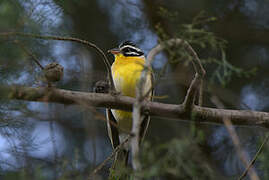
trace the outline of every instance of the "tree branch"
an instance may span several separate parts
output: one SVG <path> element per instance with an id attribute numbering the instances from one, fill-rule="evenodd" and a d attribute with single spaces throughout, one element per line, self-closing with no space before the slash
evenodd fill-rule
<path id="1" fill-rule="evenodd" d="M 224 118 L 223 121 L 228 132 L 236 149 L 236 152 L 239 158 L 245 167 L 247 168 L 249 163 L 249 160 L 246 152 L 241 146 L 239 138 L 234 128 L 232 123 L 231 123 L 230 119 L 226 118 Z M 260 179 L 255 170 L 253 169 L 255 168 L 250 167 L 249 170 L 249 176 L 251 180 L 260 180 Z"/>
<path id="2" fill-rule="evenodd" d="M 70 37 L 52 36 L 46 35 L 48 36 L 42 35 L 28 33 L 16 32 L 2 32 L 1 34 L 0 32 L 0 36 L 5 37 L 14 36 L 18 36 L 31 38 L 47 40 L 51 40 L 66 41 L 74 42 L 82 44 L 95 49 L 102 58 L 106 67 L 106 68 L 108 75 L 110 86 L 110 90 L 114 91 L 115 89 L 114 83 L 113 80 L 109 61 L 104 52 L 96 45 L 88 41 L 77 38 Z"/>
<path id="3" fill-rule="evenodd" d="M 110 161 L 115 156 L 117 152 L 119 152 L 130 139 L 131 137 L 131 135 L 128 135 L 121 144 L 118 145 L 108 157 L 93 170 L 88 179 L 91 180 L 89 179 L 94 179 L 94 175 L 104 167 L 108 161 Z"/>
<path id="4" fill-rule="evenodd" d="M 148 93 L 149 91 L 144 94 L 143 93 L 146 89 L 145 85 L 149 71 L 150 67 L 150 61 L 147 60 L 144 66 L 144 68 L 142 72 L 141 71 L 141 76 L 139 82 L 136 86 L 136 99 L 134 104 L 133 107 L 132 118 L 133 116 L 132 125 L 132 131 L 131 131 L 134 136 L 131 140 L 131 148 L 132 162 L 132 166 L 134 171 L 138 171 L 141 170 L 141 164 L 139 160 L 139 151 L 140 151 L 139 147 L 140 137 L 140 131 L 142 120 L 141 114 L 142 108 L 142 104 L 143 102 L 149 94 Z M 138 180 L 141 178 L 137 177 L 134 177 L 134 180 Z M 152 86 L 147 89 L 152 89 Z"/>
<path id="5" fill-rule="evenodd" d="M 48 102 L 66 104 L 79 104 L 78 102 L 91 106 L 125 110 L 128 111 L 132 111 L 132 109 L 135 99 L 130 97 L 122 96 L 118 95 L 118 96 L 108 94 L 98 93 L 90 93 L 59 89 L 51 88 L 44 88 L 40 87 L 38 88 L 19 86 L 0 86 L 0 98 L 9 99 L 13 99 L 29 101 L 42 102 Z M 231 110 L 211 108 L 196 106 L 194 106 L 192 112 L 195 113 L 195 119 L 199 119 L 199 122 L 212 123 L 216 123 L 223 124 L 223 118 L 227 117 L 231 120 L 234 125 L 254 125 L 269 128 L 269 113 L 265 112 L 252 111 L 248 110 Z M 195 120 L 191 118 L 191 113 L 186 113 L 183 105 L 168 104 L 155 102 L 143 101 L 142 104 L 142 113 L 144 109 L 152 116 L 157 116 L 167 118 L 171 118 L 189 120 Z"/>
<path id="6" fill-rule="evenodd" d="M 196 53 L 190 45 L 189 43 L 181 39 L 177 38 L 173 39 L 171 39 L 169 40 L 159 44 L 150 51 L 147 57 L 147 60 L 150 62 L 154 60 L 155 56 L 167 47 L 172 46 L 179 45 L 183 45 L 183 46 L 188 53 L 192 56 L 192 63 L 196 73 L 195 72 L 195 76 L 190 85 L 184 100 L 183 104 L 186 110 L 186 111 L 190 111 L 193 109 L 195 97 L 197 91 L 203 78 L 206 73 L 197 54 Z M 201 98 L 199 98 L 199 104 L 201 104 Z"/>
<path id="7" fill-rule="evenodd" d="M 269 135 L 267 134 L 264 140 L 259 148 L 257 152 L 247 167 L 243 173 L 239 178 L 238 180 L 242 180 L 247 174 L 251 167 L 253 166 L 261 152 L 262 152 L 264 146 L 267 142 L 269 138 Z"/>
<path id="8" fill-rule="evenodd" d="M 31 57 L 36 64 L 40 67 L 40 69 L 44 70 L 44 68 L 40 63 L 38 59 L 31 51 L 24 47 L 24 46 L 20 41 L 16 40 L 13 42 L 18 45 L 27 55 Z"/>

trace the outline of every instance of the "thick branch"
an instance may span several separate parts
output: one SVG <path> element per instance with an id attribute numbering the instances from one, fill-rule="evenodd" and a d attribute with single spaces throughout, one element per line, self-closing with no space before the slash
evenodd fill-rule
<path id="1" fill-rule="evenodd" d="M 45 88 L 37 88 L 17 86 L 6 86 L 0 88 L 0 96 L 3 98 L 31 101 L 40 102 L 50 102 L 65 104 L 78 104 L 77 102 L 85 103 L 86 104 L 97 107 L 101 107 L 131 111 L 135 100 L 134 98 L 123 96 L 114 96 L 109 94 L 95 93 L 90 93 L 66 90 L 59 89 Z M 269 113 L 263 112 L 244 110 L 229 110 L 194 106 L 192 113 L 194 113 L 196 119 L 201 122 L 216 123 L 223 124 L 223 118 L 225 117 L 230 118 L 234 125 L 255 125 L 265 127 L 269 127 Z M 147 113 L 152 116 L 156 116 L 168 118 L 182 119 L 189 120 L 194 120 L 188 112 L 187 114 L 182 105 L 166 104 L 162 103 L 154 102 L 143 101 L 142 106 L 143 110 L 147 109 Z"/>

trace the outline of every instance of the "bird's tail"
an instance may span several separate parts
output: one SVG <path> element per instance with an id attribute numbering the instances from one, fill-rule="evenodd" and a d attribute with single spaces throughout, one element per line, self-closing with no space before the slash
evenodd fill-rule
<path id="1" fill-rule="evenodd" d="M 125 180 L 129 177 L 128 176 L 126 169 L 128 162 L 129 151 L 124 149 L 122 149 L 116 153 L 114 161 L 111 169 L 110 170 L 109 180 L 115 180 L 113 179 L 121 180 Z"/>
<path id="2" fill-rule="evenodd" d="M 128 163 L 129 151 L 125 149 L 122 149 L 116 153 L 114 163 L 113 161 L 113 166 L 112 166 L 114 169 L 118 167 L 126 167 Z"/>

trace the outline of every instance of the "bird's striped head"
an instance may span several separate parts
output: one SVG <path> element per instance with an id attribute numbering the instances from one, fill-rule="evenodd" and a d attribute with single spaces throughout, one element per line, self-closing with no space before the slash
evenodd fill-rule
<path id="1" fill-rule="evenodd" d="M 119 48 L 114 48 L 116 49 L 109 50 L 109 52 L 115 55 L 119 54 L 123 54 L 122 55 L 127 57 L 130 56 L 143 56 L 144 54 L 142 50 L 138 48 L 135 44 L 130 41 L 126 41 L 122 43 L 119 46 Z"/>

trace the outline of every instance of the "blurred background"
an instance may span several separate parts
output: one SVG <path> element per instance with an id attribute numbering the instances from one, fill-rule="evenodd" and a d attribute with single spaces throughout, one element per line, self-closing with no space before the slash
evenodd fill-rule
<path id="1" fill-rule="evenodd" d="M 87 40 L 95 44 L 105 52 L 126 40 L 134 41 L 147 54 L 158 42 L 175 37 L 187 40 L 197 52 L 202 61 L 207 72 L 204 91 L 204 106 L 217 107 L 215 99 L 229 109 L 247 109 L 268 112 L 269 106 L 269 0 L 154 0 L 68 0 L 0 0 L 0 32 L 15 31 L 45 35 L 70 36 Z M 96 113 L 79 106 L 9 100 L 2 99 L 0 103 L 0 179 L 84 179 L 113 151 L 107 136 L 105 122 L 95 117 Z M 145 144 L 145 161 L 151 165 L 144 173 L 150 179 L 233 179 L 241 175 L 245 169 L 237 155 L 234 146 L 226 129 L 223 125 L 209 124 L 200 124 L 196 126 L 186 120 L 181 121 L 156 117 L 152 117 Z M 64 66 L 64 79 L 55 86 L 59 88 L 87 92 L 91 92 L 95 82 L 106 79 L 105 64 L 95 51 L 79 44 L 67 42 L 17 37 L 13 38 L 0 37 L 0 83 L 6 85 L 16 84 L 35 87 L 46 85 L 42 82 L 42 71 L 22 49 L 13 41 L 16 39 L 35 55 L 43 66 L 54 61 Z M 178 104 L 182 102 L 194 72 L 190 62 L 190 57 L 182 48 L 172 47 L 158 55 L 152 64 L 156 77 L 156 101 L 174 104 Z M 250 159 L 253 157 L 265 136 L 267 129 L 253 126 L 236 126 L 236 131 Z M 269 144 L 267 144 L 255 165 L 255 170 L 262 179 L 269 179 Z M 96 176 L 96 179 L 106 179 L 111 164 L 107 164 Z M 178 160 L 176 165 L 167 164 L 160 160 L 164 153 L 167 158 Z M 109 60 L 113 63 L 113 57 L 108 54 Z M 104 109 L 97 109 L 100 113 L 104 114 Z M 164 143 L 166 148 L 159 148 Z"/>

